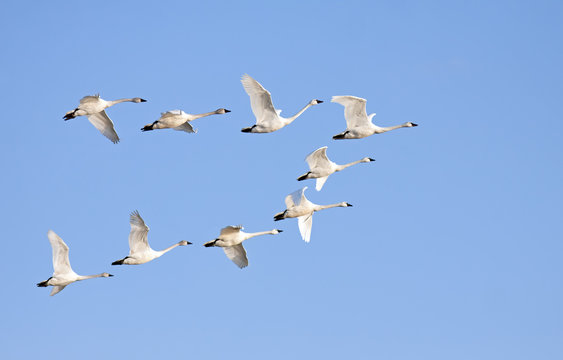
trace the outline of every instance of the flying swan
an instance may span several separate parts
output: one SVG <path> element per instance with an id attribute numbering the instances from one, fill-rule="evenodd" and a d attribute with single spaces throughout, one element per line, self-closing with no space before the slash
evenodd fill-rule
<path id="1" fill-rule="evenodd" d="M 367 157 L 347 164 L 339 165 L 329 160 L 326 154 L 327 145 L 310 153 L 305 159 L 309 166 L 310 171 L 296 179 L 299 181 L 310 179 L 316 179 L 316 190 L 320 191 L 328 178 L 329 175 L 342 170 L 348 167 L 364 162 L 370 162 L 375 161 L 374 159 Z"/>
<path id="2" fill-rule="evenodd" d="M 331 102 L 338 103 L 345 107 L 345 116 L 347 127 L 345 131 L 334 136 L 333 139 L 360 139 L 374 134 L 378 134 L 404 127 L 415 127 L 419 125 L 409 122 L 399 125 L 387 127 L 380 127 L 373 124 L 371 119 L 377 114 L 373 113 L 367 116 L 366 107 L 366 101 L 365 99 L 353 96 L 333 96 Z"/>
<path id="3" fill-rule="evenodd" d="M 250 98 L 251 106 L 253 112 L 256 118 L 256 124 L 251 127 L 243 128 L 241 132 L 260 133 L 269 133 L 280 129 L 288 125 L 301 115 L 305 110 L 314 105 L 322 103 L 324 101 L 313 99 L 308 104 L 292 117 L 286 118 L 280 116 L 281 110 L 276 110 L 272 102 L 271 95 L 261 84 L 247 74 L 242 76 L 241 82 L 244 88 Z"/>
<path id="4" fill-rule="evenodd" d="M 81 99 L 79 106 L 75 109 L 66 113 L 63 118 L 66 121 L 74 118 L 78 116 L 87 116 L 89 121 L 106 137 L 114 143 L 118 143 L 120 140 L 114 128 L 114 125 L 111 119 L 109 118 L 104 109 L 119 103 L 126 102 L 131 102 L 138 103 L 148 101 L 140 98 L 128 98 L 111 101 L 107 101 L 100 98 L 99 94 L 92 96 L 86 96 Z"/>
<path id="5" fill-rule="evenodd" d="M 37 284 L 38 287 L 54 286 L 49 296 L 52 296 L 60 292 L 68 285 L 74 282 L 99 277 L 111 277 L 112 275 L 105 272 L 100 274 L 83 276 L 75 273 L 72 269 L 69 262 L 69 249 L 66 243 L 53 231 L 49 230 L 47 234 L 49 240 L 52 248 L 53 266 L 54 270 L 53 275 L 48 279 Z"/>
<path id="6" fill-rule="evenodd" d="M 138 211 L 135 211 L 130 214 L 130 220 L 131 230 L 129 236 L 129 244 L 130 250 L 129 255 L 122 259 L 113 262 L 112 265 L 137 265 L 146 263 L 159 257 L 178 246 L 185 246 L 192 243 L 184 240 L 183 240 L 161 251 L 155 251 L 149 246 L 147 237 L 149 229 L 141 217 Z"/>
<path id="7" fill-rule="evenodd" d="M 210 241 L 204 244 L 205 247 L 222 247 L 227 257 L 230 259 L 241 269 L 249 265 L 245 250 L 242 244 L 243 241 L 257 236 L 269 234 L 274 235 L 281 233 L 282 230 L 275 229 L 270 231 L 266 231 L 253 233 L 247 233 L 242 231 L 243 227 L 239 225 L 240 226 L 228 226 L 223 228 L 220 233 L 219 237 L 212 241 Z"/>
<path id="8" fill-rule="evenodd" d="M 306 198 L 304 193 L 307 187 L 305 187 L 285 197 L 285 201 L 287 209 L 285 211 L 278 213 L 274 216 L 274 220 L 277 221 L 289 218 L 298 218 L 298 224 L 301 235 L 304 241 L 308 243 L 310 240 L 312 224 L 312 217 L 314 212 L 335 207 L 351 207 L 352 205 L 346 202 L 327 205 L 318 205 L 311 202 Z"/>
<path id="9" fill-rule="evenodd" d="M 197 114 L 188 114 L 181 110 L 173 110 L 162 113 L 160 118 L 152 123 L 144 126 L 141 130 L 144 131 L 148 131 L 158 129 L 164 129 L 171 128 L 178 131 L 184 131 L 190 133 L 198 132 L 191 125 L 189 122 L 200 118 L 216 114 L 224 114 L 232 111 L 222 108 L 220 108 L 212 112 Z"/>

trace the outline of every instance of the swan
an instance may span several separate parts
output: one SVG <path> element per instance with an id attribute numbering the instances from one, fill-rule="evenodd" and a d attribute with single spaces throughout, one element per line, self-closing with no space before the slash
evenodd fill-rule
<path id="1" fill-rule="evenodd" d="M 400 125 L 385 127 L 380 127 L 373 124 L 371 119 L 377 114 L 373 113 L 367 116 L 366 107 L 366 99 L 353 96 L 333 96 L 331 102 L 338 103 L 345 107 L 345 116 L 347 127 L 345 131 L 334 136 L 333 139 L 360 139 L 374 134 L 378 134 L 403 127 L 415 127 L 419 125 L 411 122 L 407 122 Z"/>
<path id="2" fill-rule="evenodd" d="M 38 287 L 54 286 L 49 296 L 52 296 L 60 292 L 68 285 L 74 282 L 99 277 L 111 277 L 114 276 L 105 272 L 100 274 L 83 276 L 75 273 L 72 269 L 69 262 L 69 248 L 65 242 L 53 231 L 49 230 L 47 234 L 49 240 L 52 248 L 53 265 L 54 271 L 52 276 L 48 279 L 37 284 Z"/>
<path id="3" fill-rule="evenodd" d="M 270 231 L 266 231 L 253 233 L 247 233 L 242 231 L 243 227 L 239 225 L 240 226 L 229 226 L 222 228 L 219 237 L 204 244 L 205 247 L 222 247 L 227 257 L 230 259 L 241 269 L 249 265 L 245 250 L 242 244 L 243 241 L 254 237 L 268 234 L 275 235 L 284 231 L 276 229 Z"/>
<path id="4" fill-rule="evenodd" d="M 79 106 L 75 109 L 66 113 L 63 118 L 66 121 L 74 118 L 78 116 L 87 116 L 89 121 L 106 137 L 114 143 L 117 144 L 120 140 L 114 128 L 114 125 L 112 121 L 107 115 L 104 109 L 119 103 L 126 102 L 132 102 L 137 103 L 148 101 L 137 97 L 133 98 L 120 99 L 112 101 L 107 101 L 100 98 L 99 94 L 91 96 L 86 96 L 81 99 Z"/>
<path id="5" fill-rule="evenodd" d="M 190 133 L 194 133 L 196 132 L 189 122 L 196 119 L 216 114 L 224 114 L 232 111 L 222 108 L 220 108 L 212 112 L 197 114 L 188 114 L 181 110 L 173 110 L 162 113 L 160 118 L 152 123 L 144 126 L 141 130 L 144 131 L 148 131 L 158 129 L 164 129 L 171 128 L 178 131 L 184 131 Z"/>
<path id="6" fill-rule="evenodd" d="M 274 220 L 277 221 L 289 218 L 298 218 L 298 224 L 301 235 L 304 241 L 308 243 L 310 239 L 312 224 L 312 216 L 314 212 L 335 207 L 352 207 L 352 205 L 346 202 L 327 205 L 318 205 L 311 202 L 306 198 L 304 193 L 307 188 L 307 186 L 286 196 L 285 201 L 287 209 L 285 211 L 278 213 L 274 216 Z"/>
<path id="7" fill-rule="evenodd" d="M 161 251 L 155 251 L 149 246 L 147 238 L 149 228 L 145 223 L 136 209 L 135 211 L 130 214 L 130 220 L 131 230 L 129 236 L 129 244 L 130 250 L 129 255 L 122 259 L 113 262 L 112 265 L 137 265 L 146 263 L 159 257 L 178 246 L 185 246 L 192 243 L 184 240 L 183 240 Z"/>
<path id="8" fill-rule="evenodd" d="M 300 181 L 307 179 L 316 179 L 316 190 L 320 191 L 328 178 L 329 175 L 342 170 L 348 167 L 364 162 L 370 162 L 375 161 L 374 159 L 367 157 L 347 164 L 339 165 L 329 160 L 326 154 L 327 145 L 310 153 L 305 159 L 309 166 L 310 171 L 296 179 Z"/>
<path id="9" fill-rule="evenodd" d="M 269 133 L 280 129 L 288 125 L 292 122 L 311 106 L 323 103 L 323 101 L 315 99 L 310 101 L 308 104 L 292 117 L 286 118 L 280 116 L 281 110 L 276 110 L 272 102 L 271 95 L 261 84 L 247 74 L 242 76 L 241 82 L 244 88 L 250 98 L 252 110 L 256 118 L 256 124 L 251 127 L 243 128 L 241 132 L 260 133 Z"/>

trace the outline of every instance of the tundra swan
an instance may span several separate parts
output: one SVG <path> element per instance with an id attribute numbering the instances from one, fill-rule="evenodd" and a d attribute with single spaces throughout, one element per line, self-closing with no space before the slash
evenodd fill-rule
<path id="1" fill-rule="evenodd" d="M 374 159 L 367 157 L 347 164 L 339 165 L 329 160 L 326 154 L 327 145 L 310 153 L 305 159 L 309 166 L 310 171 L 296 179 L 300 181 L 307 179 L 316 179 L 316 190 L 320 192 L 329 175 L 359 163 L 376 161 Z"/>
<path id="2" fill-rule="evenodd" d="M 86 96 L 81 99 L 79 106 L 75 109 L 66 113 L 64 117 L 64 121 L 72 119 L 78 116 L 87 116 L 89 121 L 106 137 L 114 143 L 118 143 L 120 140 L 114 128 L 114 125 L 111 119 L 109 118 L 104 109 L 119 103 L 126 102 L 132 102 L 136 103 L 143 102 L 148 101 L 140 98 L 132 98 L 120 99 L 112 101 L 107 101 L 100 98 L 99 94 L 92 96 Z"/>
<path id="3" fill-rule="evenodd" d="M 307 188 L 307 186 L 290 194 L 285 198 L 286 210 L 275 215 L 273 220 L 277 221 L 289 218 L 298 218 L 298 224 L 301 236 L 305 242 L 309 242 L 311 233 L 313 212 L 335 207 L 351 207 L 352 205 L 346 202 L 327 205 L 318 205 L 311 202 L 306 198 L 304 193 Z"/>
<path id="4" fill-rule="evenodd" d="M 322 103 L 324 101 L 313 99 L 308 104 L 292 117 L 286 118 L 280 116 L 281 110 L 276 110 L 272 102 L 271 95 L 261 84 L 247 74 L 242 76 L 241 82 L 244 88 L 250 98 L 252 110 L 256 118 L 256 124 L 251 127 L 243 128 L 241 132 L 262 133 L 269 133 L 280 129 L 288 125 L 304 112 L 308 107 Z"/>
<path id="5" fill-rule="evenodd" d="M 333 139 L 357 139 L 366 137 L 374 134 L 378 134 L 403 127 L 415 127 L 419 125 L 411 122 L 407 122 L 400 125 L 385 127 L 380 127 L 373 124 L 371 119 L 377 114 L 373 113 L 367 116 L 366 107 L 366 101 L 365 99 L 353 96 L 333 96 L 331 102 L 338 103 L 345 107 L 345 116 L 347 127 L 345 131 L 334 136 Z"/>
<path id="6" fill-rule="evenodd" d="M 130 220 L 131 230 L 129 236 L 129 244 L 130 250 L 129 255 L 122 259 L 113 262 L 112 265 L 137 265 L 146 263 L 159 257 L 178 246 L 183 246 L 191 244 L 190 242 L 183 240 L 161 251 L 155 251 L 149 246 L 147 237 L 149 229 L 141 217 L 137 210 L 130 214 Z"/>
<path id="7" fill-rule="evenodd" d="M 194 133 L 196 132 L 189 122 L 206 116 L 217 114 L 224 114 L 232 111 L 222 108 L 220 108 L 212 112 L 197 114 L 188 114 L 181 110 L 173 110 L 162 113 L 160 118 L 152 123 L 144 126 L 141 130 L 144 131 L 148 131 L 158 129 L 164 129 L 171 128 L 178 131 L 184 131 L 190 133 Z"/>
<path id="8" fill-rule="evenodd" d="M 222 247 L 227 257 L 233 261 L 240 268 L 248 267 L 248 261 L 245 250 L 242 244 L 242 242 L 253 237 L 269 234 L 275 235 L 281 233 L 282 230 L 275 229 L 270 231 L 266 231 L 253 233 L 247 233 L 242 231 L 243 227 L 239 225 L 240 226 L 228 226 L 222 229 L 218 238 L 215 239 L 204 244 L 205 247 Z"/>
<path id="9" fill-rule="evenodd" d="M 53 275 L 48 279 L 37 284 L 38 287 L 54 286 L 50 294 L 52 296 L 60 292 L 68 285 L 74 282 L 99 277 L 111 277 L 112 275 L 105 272 L 100 274 L 83 276 L 75 273 L 70 266 L 69 257 L 69 248 L 65 242 L 53 231 L 49 230 L 47 234 L 49 240 L 52 248 L 53 267 L 54 269 Z"/>

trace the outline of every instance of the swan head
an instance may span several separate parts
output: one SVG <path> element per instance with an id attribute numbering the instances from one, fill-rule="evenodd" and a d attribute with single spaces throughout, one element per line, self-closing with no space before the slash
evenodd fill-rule
<path id="1" fill-rule="evenodd" d="M 403 125 L 406 127 L 414 127 L 418 126 L 418 124 L 410 122 L 408 122 Z"/>
<path id="2" fill-rule="evenodd" d="M 309 104 L 311 105 L 315 105 L 323 103 L 323 101 L 316 99 L 312 99 L 314 100 L 311 100 Z"/>
<path id="3" fill-rule="evenodd" d="M 371 162 L 375 161 L 375 159 L 367 157 L 364 158 L 360 161 L 365 162 Z"/>
<path id="4" fill-rule="evenodd" d="M 352 207 L 352 205 L 346 202 L 343 202 L 339 205 L 342 207 Z"/>
<path id="5" fill-rule="evenodd" d="M 178 243 L 180 247 L 181 246 L 184 246 L 192 244 L 193 243 L 183 240 Z"/>
<path id="6" fill-rule="evenodd" d="M 133 98 L 132 101 L 132 102 L 137 103 L 143 102 L 147 102 L 147 100 L 141 98 L 135 97 L 137 98 Z"/>
<path id="7" fill-rule="evenodd" d="M 273 231 L 272 229 L 272 234 L 278 234 L 284 231 L 279 229 L 274 229 Z"/>
<path id="8" fill-rule="evenodd" d="M 231 112 L 230 110 L 222 108 L 218 109 L 214 112 L 217 114 L 223 114 Z"/>
<path id="9" fill-rule="evenodd" d="M 111 277 L 115 276 L 113 275 L 105 272 L 101 274 L 101 277 Z"/>

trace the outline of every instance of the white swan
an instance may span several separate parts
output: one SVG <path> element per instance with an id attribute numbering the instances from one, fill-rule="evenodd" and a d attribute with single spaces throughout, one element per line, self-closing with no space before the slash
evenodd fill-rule
<path id="1" fill-rule="evenodd" d="M 274 220 L 277 221 L 289 218 L 298 218 L 298 224 L 301 236 L 305 242 L 309 242 L 311 233 L 313 212 L 335 207 L 351 207 L 352 205 L 346 202 L 327 205 L 318 205 L 311 202 L 306 198 L 304 193 L 307 187 L 305 187 L 285 197 L 285 201 L 287 209 L 285 211 L 278 213 L 274 216 Z"/>
<path id="2" fill-rule="evenodd" d="M 86 96 L 81 99 L 79 106 L 75 109 L 66 113 L 64 117 L 64 121 L 72 119 L 78 116 L 87 116 L 89 121 L 106 137 L 114 143 L 118 143 L 120 139 L 115 131 L 113 122 L 107 115 L 104 109 L 119 103 L 126 102 L 132 102 L 137 103 L 142 102 L 146 102 L 146 100 L 139 98 L 128 98 L 111 101 L 107 101 L 100 98 L 99 94 L 92 96 Z"/>
<path id="3" fill-rule="evenodd" d="M 181 110 L 173 110 L 162 113 L 160 118 L 152 123 L 144 126 L 141 130 L 144 131 L 148 131 L 158 129 L 164 129 L 171 128 L 178 131 L 184 131 L 190 133 L 194 133 L 196 132 L 189 122 L 196 119 L 216 114 L 224 114 L 232 111 L 222 108 L 220 108 L 212 112 L 197 114 L 188 114 Z"/>
<path id="4" fill-rule="evenodd" d="M 366 101 L 365 99 L 353 96 L 333 96 L 331 102 L 338 103 L 345 107 L 345 116 L 347 127 L 345 131 L 334 136 L 333 139 L 360 139 L 374 134 L 378 134 L 403 127 L 414 127 L 419 125 L 409 122 L 399 125 L 387 127 L 380 127 L 373 124 L 371 119 L 377 114 L 373 113 L 367 116 L 366 107 Z"/>
<path id="5" fill-rule="evenodd" d="M 210 241 L 204 244 L 205 247 L 222 247 L 227 257 L 233 261 L 240 268 L 248 267 L 248 261 L 245 250 L 242 244 L 242 242 L 253 237 L 269 234 L 275 235 L 281 233 L 282 230 L 275 229 L 270 231 L 266 231 L 253 233 L 248 233 L 241 231 L 244 227 L 240 226 L 228 226 L 222 229 L 219 237 L 212 241 Z"/>
<path id="6" fill-rule="evenodd" d="M 376 161 L 374 159 L 367 157 L 360 160 L 345 164 L 339 165 L 329 160 L 326 154 L 327 145 L 310 153 L 305 159 L 309 166 L 310 171 L 296 179 L 300 181 L 307 179 L 316 179 L 316 190 L 320 191 L 328 178 L 329 175 L 359 163 Z"/>
<path id="7" fill-rule="evenodd" d="M 112 265 L 137 265 L 146 263 L 159 257 L 178 246 L 185 246 L 191 244 L 190 242 L 183 240 L 161 251 L 155 251 L 149 246 L 147 237 L 149 229 L 141 217 L 138 211 L 134 211 L 130 216 L 130 220 L 131 230 L 129 236 L 129 244 L 130 250 L 129 255 L 122 259 L 113 262 Z"/>
<path id="8" fill-rule="evenodd" d="M 241 81 L 244 88 L 250 98 L 252 110 L 256 118 L 256 124 L 251 127 L 243 128 L 241 132 L 262 133 L 269 133 L 280 129 L 288 125 L 304 112 L 308 107 L 322 103 L 324 101 L 313 99 L 306 106 L 293 116 L 288 118 L 284 118 L 280 116 L 281 110 L 276 110 L 272 102 L 271 95 L 264 87 L 249 75 L 246 74 L 242 76 Z"/>
<path id="9" fill-rule="evenodd" d="M 104 272 L 100 274 L 83 276 L 75 273 L 70 266 L 68 252 L 69 254 L 69 249 L 66 243 L 53 231 L 49 229 L 47 235 L 51 244 L 52 250 L 53 265 L 54 271 L 52 276 L 48 279 L 37 284 L 38 287 L 54 286 L 50 294 L 52 296 L 60 292 L 68 285 L 74 282 L 99 277 L 111 277 L 112 275 Z"/>

